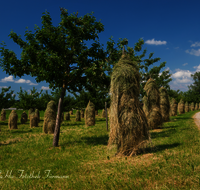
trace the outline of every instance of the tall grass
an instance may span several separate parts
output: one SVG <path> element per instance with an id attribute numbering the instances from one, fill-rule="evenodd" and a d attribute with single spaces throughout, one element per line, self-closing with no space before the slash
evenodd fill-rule
<path id="1" fill-rule="evenodd" d="M 1 189 L 80 189 L 199 189 L 200 177 L 199 178 L 200 166 L 200 134 L 192 118 L 197 111 L 192 111 L 187 113 L 176 116 L 170 117 L 170 122 L 166 122 L 163 129 L 156 129 L 151 131 L 152 146 L 146 148 L 145 152 L 139 155 L 132 157 L 117 157 L 107 149 L 107 145 L 109 134 L 106 129 L 106 119 L 96 115 L 96 122 L 95 126 L 86 127 L 83 119 L 79 122 L 75 122 L 75 115 L 70 115 L 71 121 L 64 121 L 61 126 L 60 134 L 59 147 L 53 148 L 53 135 L 45 134 L 42 131 L 44 113 L 40 112 L 41 120 L 38 127 L 34 128 L 30 128 L 29 119 L 26 124 L 21 124 L 18 119 L 18 130 L 8 130 L 8 120 L 0 122 L 1 133 L 0 138 L 0 185 Z M 21 109 L 18 113 L 20 118 Z"/>

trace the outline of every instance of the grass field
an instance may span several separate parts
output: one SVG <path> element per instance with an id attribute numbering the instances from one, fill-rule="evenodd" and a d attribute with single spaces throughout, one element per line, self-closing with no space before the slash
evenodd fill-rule
<path id="1" fill-rule="evenodd" d="M 170 117 L 171 121 L 164 124 L 164 128 L 150 131 L 152 141 L 151 148 L 146 148 L 145 153 L 132 157 L 119 157 L 115 155 L 107 149 L 107 145 L 109 134 L 106 130 L 106 119 L 99 116 L 96 118 L 96 126 L 85 127 L 84 119 L 80 122 L 75 122 L 75 115 L 71 116 L 71 121 L 64 121 L 61 126 L 61 130 L 59 143 L 59 147 L 53 148 L 53 135 L 45 134 L 42 131 L 44 113 L 40 113 L 41 119 L 38 128 L 30 128 L 29 119 L 27 124 L 20 124 L 20 115 L 23 111 L 19 111 L 18 130 L 8 130 L 8 120 L 4 121 L 0 121 L 0 185 L 0 189 L 18 189 L 80 189 L 132 189 L 136 190 L 153 189 L 200 189 L 200 134 L 192 118 L 197 111 L 192 111 L 181 115 Z"/>

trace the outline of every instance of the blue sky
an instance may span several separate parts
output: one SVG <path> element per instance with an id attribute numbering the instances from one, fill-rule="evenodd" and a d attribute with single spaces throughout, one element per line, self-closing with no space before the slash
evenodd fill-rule
<path id="1" fill-rule="evenodd" d="M 94 16 L 103 23 L 105 31 L 99 34 L 100 42 L 105 45 L 111 35 L 116 42 L 120 38 L 128 38 L 129 46 L 133 47 L 139 38 L 143 38 L 145 43 L 143 49 L 147 48 L 147 56 L 154 51 L 154 58 L 159 57 L 162 59 L 153 66 L 159 66 L 161 62 L 167 61 L 166 66 L 162 71 L 169 68 L 173 80 L 170 84 L 171 89 L 175 90 L 179 89 L 184 92 L 188 90 L 187 86 L 193 83 L 191 75 L 200 71 L 200 25 L 199 23 L 200 13 L 199 9 L 200 5 L 200 1 L 196 0 L 185 1 L 177 0 L 142 0 L 138 1 L 128 0 L 119 1 L 103 0 L 99 1 L 89 0 L 77 0 L 69 1 L 59 0 L 55 1 L 51 0 L 39 0 L 32 1 L 18 0 L 20 1 L 11 0 L 9 1 L 2 1 L 0 4 L 1 9 L 0 14 L 0 42 L 4 41 L 9 49 L 13 50 L 20 59 L 21 50 L 8 36 L 12 28 L 18 35 L 24 36 L 26 27 L 30 30 L 34 31 L 35 24 L 41 27 L 41 19 L 42 13 L 46 10 L 50 13 L 54 26 L 58 25 L 60 21 L 60 6 L 68 9 L 69 13 L 79 12 L 78 16 L 83 16 L 88 13 L 94 12 Z M 36 83 L 35 78 L 27 75 L 15 78 L 6 74 L 0 67 L 0 88 L 10 86 L 16 95 L 16 99 L 21 86 L 23 90 L 30 91 L 34 87 L 39 91 L 42 89 L 51 91 L 47 82 Z"/>

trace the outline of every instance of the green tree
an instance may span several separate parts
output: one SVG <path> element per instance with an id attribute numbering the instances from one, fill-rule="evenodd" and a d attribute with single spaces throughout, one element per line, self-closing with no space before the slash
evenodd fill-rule
<path id="1" fill-rule="evenodd" d="M 2 108 L 9 108 L 14 105 L 15 101 L 15 96 L 17 95 L 13 95 L 13 91 L 14 92 L 12 89 L 9 93 L 8 91 L 10 90 L 11 86 L 7 87 L 9 88 L 2 88 L 0 95 L 0 110 L 2 110 Z"/>
<path id="2" fill-rule="evenodd" d="M 190 89 L 193 91 L 198 92 L 196 93 L 200 94 L 200 72 L 195 72 L 194 75 L 192 73 L 191 76 L 193 78 L 194 82 L 193 84 L 189 86 L 189 90 Z"/>
<path id="3" fill-rule="evenodd" d="M 9 36 L 22 48 L 21 59 L 17 59 L 16 54 L 12 51 L 5 48 L 5 43 L 2 43 L 3 46 L 0 51 L 3 58 L 0 61 L 2 69 L 11 75 L 22 77 L 25 74 L 37 77 L 36 78 L 36 82 L 46 81 L 51 89 L 60 88 L 62 89 L 59 101 L 56 123 L 53 142 L 53 146 L 58 146 L 60 130 L 60 125 L 63 101 L 66 90 L 75 92 L 81 91 L 83 86 L 85 85 L 87 81 L 91 81 L 101 83 L 101 80 L 93 80 L 101 76 L 98 75 L 102 73 L 102 69 L 105 63 L 105 53 L 102 46 L 99 42 L 98 34 L 104 30 L 104 26 L 101 22 L 97 22 L 95 17 L 91 14 L 87 14 L 82 17 L 78 17 L 78 12 L 69 15 L 67 10 L 61 7 L 61 21 L 57 27 L 53 26 L 51 17 L 48 12 L 43 13 L 42 20 L 42 27 L 35 25 L 35 33 L 27 30 L 25 34 L 26 42 L 12 30 Z M 86 44 L 87 40 L 91 42 L 90 48 Z"/>

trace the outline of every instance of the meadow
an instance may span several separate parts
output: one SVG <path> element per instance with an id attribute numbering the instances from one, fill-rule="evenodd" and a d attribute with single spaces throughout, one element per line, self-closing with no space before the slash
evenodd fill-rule
<path id="1" fill-rule="evenodd" d="M 80 122 L 75 122 L 75 114 L 70 116 L 72 121 L 64 121 L 61 125 L 59 147 L 53 148 L 53 134 L 43 134 L 43 122 L 44 112 L 40 112 L 40 120 L 39 127 L 30 128 L 29 119 L 26 124 L 20 124 L 20 116 L 23 111 L 18 109 L 18 130 L 8 130 L 8 121 L 9 111 L 7 111 L 7 117 L 6 121 L 0 121 L 0 190 L 13 189 L 85 189 L 142 189 L 140 190 L 149 189 L 200 189 L 200 133 L 192 118 L 192 116 L 199 111 L 191 111 L 187 113 L 170 117 L 170 121 L 165 123 L 162 129 L 151 130 L 151 142 L 144 152 L 136 156 L 130 157 L 125 157 L 115 156 L 114 152 L 107 149 L 109 134 L 106 129 L 106 119 L 101 117 L 101 111 L 99 111 L 99 116 L 96 116 L 96 122 L 95 126 L 86 127 L 83 117 Z"/>

